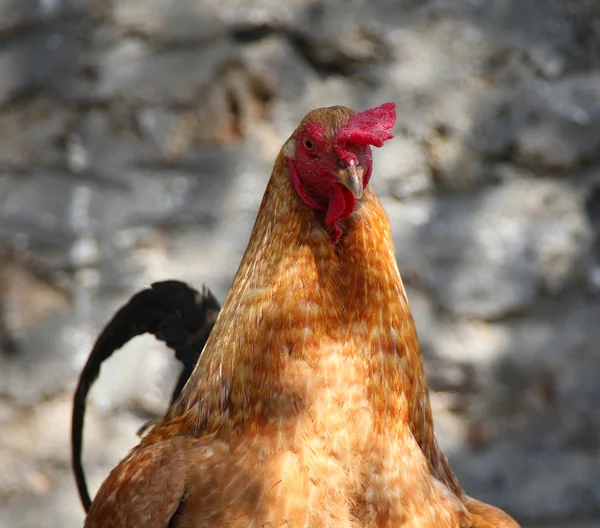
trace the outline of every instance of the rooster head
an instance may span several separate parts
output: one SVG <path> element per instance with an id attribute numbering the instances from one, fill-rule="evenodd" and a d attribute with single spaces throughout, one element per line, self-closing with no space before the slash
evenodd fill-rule
<path id="1" fill-rule="evenodd" d="M 342 230 L 338 221 L 345 219 L 354 211 L 357 201 L 361 199 L 372 173 L 372 155 L 371 146 L 381 147 L 386 140 L 393 138 L 393 134 L 388 130 L 395 125 L 396 115 L 394 103 L 388 103 L 362 112 L 339 106 L 317 109 L 308 114 L 284 146 L 283 150 L 292 186 L 304 203 L 315 210 L 324 213 L 323 224 L 331 229 L 332 242 L 337 245 L 342 235 Z"/>

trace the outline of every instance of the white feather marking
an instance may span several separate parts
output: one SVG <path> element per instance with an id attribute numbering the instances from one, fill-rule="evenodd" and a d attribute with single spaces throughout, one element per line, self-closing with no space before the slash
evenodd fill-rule
<path id="1" fill-rule="evenodd" d="M 295 158 L 297 149 L 297 142 L 295 139 L 291 138 L 283 145 L 282 150 L 282 152 L 285 157 L 289 159 L 291 159 Z"/>

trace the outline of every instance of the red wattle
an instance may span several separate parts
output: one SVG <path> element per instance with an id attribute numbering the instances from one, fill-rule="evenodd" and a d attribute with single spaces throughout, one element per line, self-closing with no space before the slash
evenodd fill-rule
<path id="1" fill-rule="evenodd" d="M 334 244 L 338 243 L 342 235 L 342 230 L 338 221 L 347 218 L 354 211 L 356 200 L 350 191 L 344 187 L 338 184 L 333 184 L 330 191 L 327 211 L 324 223 L 327 226 L 332 226 L 332 240 Z"/>
<path id="2" fill-rule="evenodd" d="M 328 206 L 326 216 L 324 222 L 325 226 L 329 226 L 339 219 L 342 215 L 346 208 L 346 203 L 341 185 L 333 184 L 330 188 Z"/>
<path id="3" fill-rule="evenodd" d="M 346 188 L 342 186 L 342 191 L 345 203 L 345 207 L 339 219 L 344 219 L 351 215 L 355 208 L 356 204 L 356 199 L 354 195 Z"/>

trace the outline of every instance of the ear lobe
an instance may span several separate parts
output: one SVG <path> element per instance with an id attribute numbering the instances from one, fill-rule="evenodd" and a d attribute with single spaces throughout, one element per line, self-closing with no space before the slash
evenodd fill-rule
<path id="1" fill-rule="evenodd" d="M 283 145 L 282 150 L 283 155 L 288 159 L 294 159 L 296 155 L 297 147 L 297 140 L 293 138 L 291 138 Z"/>

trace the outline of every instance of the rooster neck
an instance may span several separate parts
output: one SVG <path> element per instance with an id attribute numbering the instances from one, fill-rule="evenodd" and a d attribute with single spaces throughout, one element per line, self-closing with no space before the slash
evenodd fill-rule
<path id="1" fill-rule="evenodd" d="M 433 449 L 434 439 L 432 417 L 427 386 L 417 334 L 405 291 L 398 269 L 387 215 L 373 192 L 367 189 L 359 208 L 346 222 L 346 234 L 339 249 L 341 265 L 339 271 L 345 279 L 343 287 L 345 296 L 346 340 L 353 339 L 357 344 L 356 350 L 364 355 L 368 371 L 367 393 L 372 407 L 379 416 L 374 423 L 379 427 L 390 430 L 408 425 L 414 438 L 428 457 Z"/>
<path id="2" fill-rule="evenodd" d="M 248 427 L 261 427 L 275 418 L 281 422 L 283 414 L 293 419 L 312 389 L 311 375 L 298 375 L 299 382 L 292 386 L 290 372 L 325 364 L 332 350 L 365 366 L 364 388 L 379 427 L 390 431 L 408 425 L 420 446 L 430 443 L 433 435 L 427 391 L 416 333 L 396 263 L 386 215 L 373 193 L 367 190 L 360 206 L 345 222 L 346 233 L 336 248 L 315 213 L 303 204 L 290 186 L 282 158 L 279 158 L 263 199 L 251 237 L 233 284 L 197 366 L 181 396 L 163 420 L 163 434 L 204 433 L 235 435 Z"/>
<path id="3" fill-rule="evenodd" d="M 291 187 L 283 158 L 280 154 L 264 195 L 250 239 L 231 288 L 195 369 L 180 396 L 157 427 L 147 437 L 148 442 L 158 441 L 161 436 L 226 430 L 231 434 L 242 429 L 245 423 L 259 423 L 277 389 L 281 372 L 288 358 L 301 353 L 304 344 L 318 335 L 323 337 L 337 327 L 341 314 L 336 291 L 332 290 L 340 263 L 331 239 L 314 212 L 303 203 Z"/>
<path id="4" fill-rule="evenodd" d="M 346 222 L 346 234 L 338 250 L 341 265 L 337 272 L 346 279 L 342 286 L 345 298 L 346 341 L 355 340 L 354 349 L 363 355 L 367 369 L 366 393 L 373 413 L 378 416 L 372 422 L 376 429 L 401 433 L 399 429 L 407 427 L 424 454 L 433 473 L 460 497 L 462 490 L 435 438 L 429 396 L 416 329 L 398 268 L 387 215 L 374 194 L 367 188 L 360 206 Z"/>

